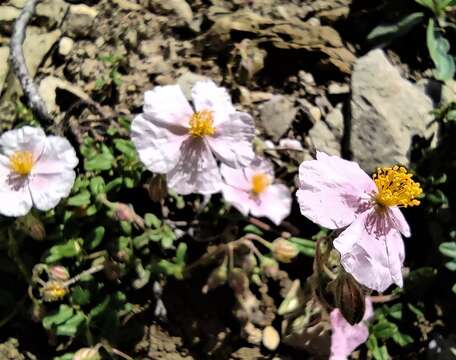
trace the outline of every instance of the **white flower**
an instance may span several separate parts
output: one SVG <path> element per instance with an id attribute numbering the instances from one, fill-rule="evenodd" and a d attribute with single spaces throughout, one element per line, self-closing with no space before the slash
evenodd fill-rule
<path id="1" fill-rule="evenodd" d="M 56 206 L 61 199 L 69 195 L 75 179 L 74 169 L 78 163 L 75 151 L 67 139 L 56 136 L 47 137 L 42 129 L 26 126 L 22 128 L 5 132 L 0 137 L 0 214 L 15 217 L 26 215 L 32 207 L 45 211 L 49 210 Z"/>

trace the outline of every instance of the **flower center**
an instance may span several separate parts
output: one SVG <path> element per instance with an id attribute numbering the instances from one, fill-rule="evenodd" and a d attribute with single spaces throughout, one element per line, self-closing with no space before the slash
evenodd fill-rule
<path id="1" fill-rule="evenodd" d="M 215 131 L 213 124 L 213 117 L 212 112 L 207 110 L 196 112 L 190 117 L 189 124 L 190 128 L 189 130 L 189 134 L 195 137 L 212 136 Z"/>
<path id="2" fill-rule="evenodd" d="M 415 198 L 421 194 L 422 190 L 420 184 L 412 180 L 412 174 L 408 173 L 406 168 L 402 166 L 392 166 L 394 167 L 379 168 L 373 176 L 373 179 L 378 189 L 378 193 L 375 197 L 375 201 L 380 205 L 385 207 L 398 206 L 402 207 L 415 206 L 419 205 L 420 201 Z"/>
<path id="3" fill-rule="evenodd" d="M 265 191 L 266 189 L 269 185 L 269 176 L 263 173 L 257 173 L 252 176 L 251 183 L 251 188 L 252 192 L 256 195 L 258 195 Z"/>
<path id="4" fill-rule="evenodd" d="M 33 154 L 29 151 L 18 151 L 10 156 L 9 160 L 9 164 L 12 171 L 20 175 L 24 176 L 28 175 L 31 171 L 34 165 Z"/>

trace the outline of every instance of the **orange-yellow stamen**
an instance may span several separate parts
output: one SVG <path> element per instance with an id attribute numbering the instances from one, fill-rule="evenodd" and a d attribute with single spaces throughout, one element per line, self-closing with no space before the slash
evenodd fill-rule
<path id="1" fill-rule="evenodd" d="M 263 173 L 257 173 L 252 176 L 251 183 L 251 188 L 252 192 L 256 195 L 258 195 L 266 190 L 266 189 L 270 184 L 270 180 L 268 175 Z"/>
<path id="2" fill-rule="evenodd" d="M 195 137 L 212 136 L 215 132 L 213 124 L 213 117 L 212 112 L 207 110 L 202 110 L 204 111 L 195 112 L 191 117 L 189 121 L 189 127 L 190 125 L 189 134 Z"/>
<path id="3" fill-rule="evenodd" d="M 29 151 L 18 151 L 11 155 L 9 159 L 9 163 L 10 167 L 13 172 L 22 176 L 28 175 L 31 171 L 33 167 L 34 163 L 33 154 Z"/>
<path id="4" fill-rule="evenodd" d="M 422 193 L 422 190 L 420 184 L 412 180 L 412 174 L 408 173 L 407 169 L 402 166 L 392 166 L 394 167 L 379 168 L 373 176 L 373 179 L 378 189 L 378 192 L 375 197 L 375 201 L 380 205 L 386 207 L 398 206 L 402 207 L 415 206 L 419 205 L 420 201 L 415 198 Z"/>

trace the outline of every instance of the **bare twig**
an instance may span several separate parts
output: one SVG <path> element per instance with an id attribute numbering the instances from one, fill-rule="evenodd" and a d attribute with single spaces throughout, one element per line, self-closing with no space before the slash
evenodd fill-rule
<path id="1" fill-rule="evenodd" d="M 41 120 L 47 125 L 53 125 L 53 120 L 47 110 L 44 102 L 38 91 L 38 88 L 29 74 L 24 57 L 22 45 L 24 41 L 26 28 L 34 13 L 36 4 L 40 0 L 28 0 L 22 10 L 14 25 L 14 27 L 10 43 L 10 62 L 14 72 L 20 82 L 27 99 L 28 106 L 37 116 Z"/>

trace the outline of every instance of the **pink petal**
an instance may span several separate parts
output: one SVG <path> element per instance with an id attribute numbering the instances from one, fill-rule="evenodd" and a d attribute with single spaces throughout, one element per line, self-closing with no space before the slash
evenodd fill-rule
<path id="1" fill-rule="evenodd" d="M 256 174 L 264 174 L 269 176 L 271 184 L 273 182 L 275 177 L 274 170 L 273 166 L 271 162 L 265 158 L 257 156 L 256 156 L 249 166 L 245 168 L 245 174 L 250 185 L 251 183 L 252 177 Z"/>
<path id="2" fill-rule="evenodd" d="M 331 342 L 331 353 L 330 360 L 347 359 L 354 350 L 360 345 L 367 341 L 369 334 L 368 327 L 364 322 L 354 325 L 350 325 L 341 314 L 340 310 L 336 308 L 330 313 L 330 319 L 332 331 Z M 373 314 L 372 304 L 369 298 L 366 298 L 366 309 L 363 319 L 366 322 Z"/>
<path id="3" fill-rule="evenodd" d="M 46 138 L 46 145 L 40 157 L 33 167 L 31 175 L 33 176 L 37 174 L 58 174 L 67 170 L 72 170 L 78 165 L 78 159 L 74 149 L 66 138 L 55 136 L 50 136 Z"/>
<path id="4" fill-rule="evenodd" d="M 29 187 L 34 206 L 39 210 L 46 211 L 51 209 L 58 205 L 61 200 L 69 195 L 74 183 L 76 175 L 74 171 L 70 170 L 66 170 L 59 173 L 50 173 L 31 176 L 29 182 Z"/>
<path id="5" fill-rule="evenodd" d="M 222 122 L 228 121 L 230 115 L 236 111 L 232 104 L 230 96 L 224 87 L 218 87 L 213 81 L 200 81 L 195 83 L 192 89 L 192 98 L 196 111 L 208 110 L 212 111 L 214 118 L 214 124 L 216 127 Z"/>
<path id="6" fill-rule="evenodd" d="M 181 89 L 178 85 L 168 85 L 166 86 L 158 86 L 153 89 L 145 93 L 145 97 L 143 110 L 146 117 L 152 119 L 158 123 L 163 123 L 174 126 L 188 128 L 188 123 L 193 113 L 193 111 L 190 105 L 186 99 Z"/>
<path id="7" fill-rule="evenodd" d="M 141 160 L 150 171 L 158 173 L 166 173 L 175 167 L 178 162 L 181 151 L 181 145 L 187 136 L 174 133 L 166 126 L 159 126 L 153 121 L 141 114 L 135 117 L 131 126 L 131 137 Z"/>
<path id="8" fill-rule="evenodd" d="M 264 192 L 259 195 L 259 201 L 251 202 L 251 207 L 250 211 L 253 216 L 257 217 L 261 217 L 263 216 L 269 218 L 274 224 L 278 225 L 290 214 L 292 201 L 290 192 L 287 186 L 280 184 L 273 185 L 270 185 Z"/>
<path id="9" fill-rule="evenodd" d="M 353 275 L 358 282 L 371 289 L 381 292 L 385 291 L 393 282 L 402 287 L 402 265 L 405 257 L 403 241 L 399 232 L 395 228 L 385 229 L 378 229 L 376 226 L 383 221 L 380 219 L 376 222 L 372 218 L 380 216 L 372 209 L 362 214 L 344 231 L 333 241 L 334 247 L 341 253 L 341 263 L 346 271 Z"/>
<path id="10" fill-rule="evenodd" d="M 181 154 L 177 164 L 167 175 L 168 183 L 168 187 L 181 194 L 188 194 L 192 193 L 209 194 L 215 193 L 221 191 L 222 179 L 216 161 L 212 153 L 204 139 L 200 138 L 194 138 L 190 137 L 182 143 L 181 150 Z"/>
<path id="11" fill-rule="evenodd" d="M 28 126 L 25 126 L 21 128 L 8 131 L 4 133 L 0 136 L 0 148 L 3 154 L 9 157 L 14 153 L 18 151 L 31 151 L 35 160 L 37 160 L 41 154 L 44 148 L 46 140 L 46 136 L 43 130 L 40 128 Z"/>
<path id="12" fill-rule="evenodd" d="M 356 163 L 342 159 L 336 156 L 329 156 L 321 152 L 317 152 L 317 160 L 304 161 L 300 166 L 299 172 L 300 188 L 297 193 L 298 200 L 302 214 L 314 222 L 327 228 L 333 229 L 342 228 L 353 222 L 357 215 L 364 210 L 369 204 L 370 194 L 376 191 L 376 187 L 373 181 Z"/>
<path id="13" fill-rule="evenodd" d="M 233 168 L 228 166 L 224 164 L 221 164 L 220 169 L 222 175 L 226 184 L 232 187 L 249 192 L 251 189 L 251 183 L 247 178 L 245 172 L 246 168 Z"/>
<path id="14" fill-rule="evenodd" d="M 238 188 L 231 186 L 227 184 L 222 184 L 222 193 L 225 201 L 235 207 L 239 212 L 245 216 L 247 216 L 249 212 L 252 200 L 248 191 L 242 190 Z"/>
<path id="15" fill-rule="evenodd" d="M 6 156 L 0 155 L 0 214 L 6 216 L 17 217 L 26 215 L 32 207 L 32 199 L 27 184 L 27 179 L 22 177 L 15 176 L 10 173 L 9 164 L 9 160 Z"/>
<path id="16" fill-rule="evenodd" d="M 237 112 L 230 114 L 228 120 L 221 122 L 216 126 L 215 135 L 207 137 L 208 142 L 212 150 L 220 161 L 231 167 L 240 167 L 249 165 L 254 158 L 253 146 L 252 143 L 254 136 L 255 129 L 253 119 L 246 113 Z"/>
<path id="17" fill-rule="evenodd" d="M 390 216 L 394 225 L 395 228 L 399 231 L 406 237 L 410 237 L 411 233 L 409 225 L 402 212 L 399 208 L 395 207 L 391 207 L 393 208 L 389 208 Z"/>

